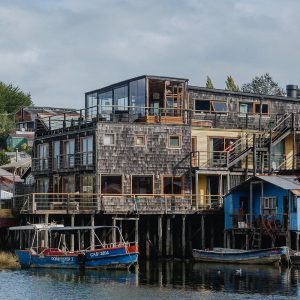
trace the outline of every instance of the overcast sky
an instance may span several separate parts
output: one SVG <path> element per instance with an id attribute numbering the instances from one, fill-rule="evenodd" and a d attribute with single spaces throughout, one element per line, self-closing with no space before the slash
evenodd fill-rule
<path id="1" fill-rule="evenodd" d="M 126 0 L 18 0 L 0 0 L 0 81 L 16 85 L 26 92 L 30 92 L 34 103 L 41 106 L 75 107 L 81 109 L 84 105 L 84 92 L 129 78 L 145 74 L 190 78 L 190 84 L 204 86 L 207 75 L 211 76 L 216 88 L 224 88 L 226 76 L 230 74 L 238 84 L 249 82 L 254 76 L 269 72 L 282 87 L 289 83 L 300 84 L 299 71 L 300 63 L 300 17 L 300 0 Z"/>

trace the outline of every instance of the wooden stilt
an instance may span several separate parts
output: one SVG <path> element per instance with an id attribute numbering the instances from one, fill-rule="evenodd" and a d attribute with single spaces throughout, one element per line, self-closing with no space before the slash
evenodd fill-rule
<path id="1" fill-rule="evenodd" d="M 158 256 L 161 257 L 162 255 L 162 216 L 160 215 L 158 215 Z"/>
<path id="2" fill-rule="evenodd" d="M 168 216 L 166 216 L 166 256 L 169 256 L 170 254 L 170 217 Z"/>
<path id="3" fill-rule="evenodd" d="M 81 241 L 80 245 L 80 249 L 84 249 L 84 243 L 85 245 L 84 240 L 84 231 L 81 231 L 81 235 L 80 240 Z M 84 217 L 82 217 L 81 220 L 81 226 L 84 226 Z"/>
<path id="4" fill-rule="evenodd" d="M 148 215 L 146 222 L 146 257 L 149 258 L 150 256 L 150 219 Z"/>
<path id="5" fill-rule="evenodd" d="M 299 232 L 297 232 L 296 239 L 296 249 L 298 253 L 299 251 Z"/>
<path id="6" fill-rule="evenodd" d="M 90 246 L 91 250 L 94 250 L 95 248 L 95 239 L 94 230 L 93 228 L 90 232 Z M 94 215 L 91 215 L 91 225 L 92 227 L 95 226 L 94 217 Z"/>
<path id="7" fill-rule="evenodd" d="M 202 249 L 205 249 L 205 224 L 204 215 L 201 215 L 201 245 Z"/>
<path id="8" fill-rule="evenodd" d="M 119 238 L 120 244 L 122 242 L 123 230 L 123 224 L 122 220 L 119 220 L 119 225 L 120 233 L 121 233 Z"/>
<path id="9" fill-rule="evenodd" d="M 116 228 L 113 228 L 112 233 L 112 243 L 116 243 Z M 117 219 L 113 218 L 113 226 L 116 226 L 116 220 Z"/>
<path id="10" fill-rule="evenodd" d="M 224 230 L 223 237 L 223 247 L 226 248 L 227 247 L 227 243 L 226 245 L 227 241 L 227 232 L 228 231 Z"/>
<path id="11" fill-rule="evenodd" d="M 136 246 L 138 245 L 139 237 L 139 221 L 137 218 L 135 221 L 135 240 Z"/>
<path id="12" fill-rule="evenodd" d="M 71 234 L 70 241 L 70 250 L 73 251 L 74 251 L 74 234 Z M 73 213 L 71 216 L 71 226 L 73 227 L 75 224 L 75 216 Z"/>
<path id="13" fill-rule="evenodd" d="M 182 244 L 181 242 L 182 246 L 182 256 L 184 259 L 186 252 L 186 234 L 185 230 L 186 232 L 185 226 L 186 228 L 186 215 L 182 215 L 182 238 L 181 236 Z"/>
<path id="14" fill-rule="evenodd" d="M 210 248 L 213 249 L 214 247 L 214 223 L 212 222 L 210 222 Z"/>
<path id="15" fill-rule="evenodd" d="M 174 254 L 174 247 L 173 249 L 174 245 L 173 247 L 174 243 L 173 238 L 174 238 L 173 231 L 173 222 L 170 218 L 170 254 L 173 258 Z"/>
<path id="16" fill-rule="evenodd" d="M 232 247 L 234 250 L 236 246 L 235 243 L 235 233 L 233 229 L 232 232 Z"/>
<path id="17" fill-rule="evenodd" d="M 246 236 L 245 247 L 246 245 L 246 250 L 249 250 L 249 235 L 247 232 Z"/>
<path id="18" fill-rule="evenodd" d="M 47 230 L 45 230 L 44 233 L 44 247 L 48 248 L 48 234 L 49 234 Z M 46 225 L 47 224 L 49 223 L 49 215 L 47 214 L 45 214 L 44 220 Z"/>

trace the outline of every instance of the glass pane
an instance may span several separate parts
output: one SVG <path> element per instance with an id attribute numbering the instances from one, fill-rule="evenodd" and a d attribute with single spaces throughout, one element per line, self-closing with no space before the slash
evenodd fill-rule
<path id="1" fill-rule="evenodd" d="M 239 107 L 240 109 L 239 108 L 240 113 L 252 113 L 252 109 L 253 105 L 252 103 L 240 103 Z"/>
<path id="2" fill-rule="evenodd" d="M 83 176 L 82 179 L 82 192 L 85 193 L 93 193 L 93 177 L 91 176 Z"/>
<path id="3" fill-rule="evenodd" d="M 114 89 L 114 100 L 115 110 L 116 112 L 121 111 L 127 111 L 128 109 L 128 87 L 126 86 L 123 87 Z"/>
<path id="4" fill-rule="evenodd" d="M 172 191 L 172 177 L 164 177 L 163 184 L 164 184 L 163 189 L 164 194 L 170 194 L 174 193 Z"/>
<path id="5" fill-rule="evenodd" d="M 104 194 L 122 194 L 122 177 L 120 176 L 110 176 L 102 175 L 101 178 L 101 193 Z"/>
<path id="6" fill-rule="evenodd" d="M 54 161 L 53 163 L 55 168 L 60 168 L 60 141 L 55 141 L 54 144 Z"/>
<path id="7" fill-rule="evenodd" d="M 132 193 L 135 194 L 153 194 L 153 176 L 132 176 Z"/>
<path id="8" fill-rule="evenodd" d="M 170 147 L 180 147 L 180 140 L 179 136 L 170 136 Z"/>
<path id="9" fill-rule="evenodd" d="M 95 107 L 97 104 L 97 93 L 93 93 L 86 96 L 87 97 L 86 100 L 87 117 L 95 117 L 97 113 L 97 108 Z"/>
<path id="10" fill-rule="evenodd" d="M 214 102 L 212 103 L 214 111 L 217 112 L 227 112 L 227 103 L 225 102 Z"/>
<path id="11" fill-rule="evenodd" d="M 264 114 L 268 114 L 268 104 L 262 104 L 262 113 Z"/>
<path id="12" fill-rule="evenodd" d="M 63 192 L 68 193 L 74 193 L 75 191 L 75 176 L 69 176 L 67 177 L 63 177 Z"/>
<path id="13" fill-rule="evenodd" d="M 110 118 L 112 111 L 112 107 L 113 103 L 112 98 L 112 91 L 107 91 L 109 92 L 102 93 L 98 95 L 99 101 L 99 109 L 100 117 L 106 119 L 106 120 L 110 120 Z"/>
<path id="14" fill-rule="evenodd" d="M 181 194 L 182 192 L 182 178 L 180 177 L 174 177 L 173 180 L 173 194 Z"/>
<path id="15" fill-rule="evenodd" d="M 195 100 L 195 110 L 198 111 L 210 111 L 210 101 L 206 100 Z"/>
<path id="16" fill-rule="evenodd" d="M 144 116 L 145 114 L 146 99 L 145 92 L 145 79 L 141 79 L 139 80 L 130 82 L 130 86 L 129 93 L 130 91 L 129 99 L 132 113 L 138 114 Z"/>

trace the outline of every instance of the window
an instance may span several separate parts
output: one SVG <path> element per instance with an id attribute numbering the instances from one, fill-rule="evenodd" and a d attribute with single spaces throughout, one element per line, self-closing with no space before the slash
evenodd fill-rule
<path id="1" fill-rule="evenodd" d="M 268 114 L 269 112 L 268 104 L 264 103 L 260 105 L 260 103 L 256 103 L 254 104 L 255 106 L 255 113 L 260 114 L 260 113 L 264 114 Z"/>
<path id="2" fill-rule="evenodd" d="M 101 175 L 101 193 L 104 194 L 122 194 L 122 176 L 120 175 Z"/>
<path id="3" fill-rule="evenodd" d="M 89 175 L 85 175 L 81 177 L 81 192 L 84 193 L 93 193 L 93 176 Z"/>
<path id="4" fill-rule="evenodd" d="M 180 148 L 181 146 L 181 136 L 177 135 L 173 135 L 169 136 L 169 147 L 172 148 Z"/>
<path id="5" fill-rule="evenodd" d="M 47 178 L 40 178 L 36 180 L 36 192 L 43 193 L 48 193 L 49 191 L 49 179 Z"/>
<path id="6" fill-rule="evenodd" d="M 144 176 L 132 175 L 132 194 L 153 194 L 153 176 Z"/>
<path id="7" fill-rule="evenodd" d="M 265 197 L 261 199 L 263 202 L 263 215 L 272 215 L 276 214 L 277 206 L 277 197 Z"/>
<path id="8" fill-rule="evenodd" d="M 63 177 L 62 181 L 63 183 L 63 192 L 66 193 L 75 193 L 75 177 L 74 175 L 72 176 L 67 176 Z"/>
<path id="9" fill-rule="evenodd" d="M 91 93 L 93 94 L 88 94 L 86 97 L 86 107 L 87 117 L 91 118 L 96 116 L 97 112 L 97 108 L 96 107 L 98 103 L 97 100 L 97 93 Z"/>
<path id="10" fill-rule="evenodd" d="M 64 141 L 64 164 L 65 168 L 73 168 L 75 165 L 75 141 L 73 138 L 72 140 Z"/>
<path id="11" fill-rule="evenodd" d="M 81 161 L 83 166 L 92 165 L 93 163 L 93 136 L 89 136 L 81 139 L 81 157 L 82 161 Z"/>
<path id="12" fill-rule="evenodd" d="M 103 139 L 103 144 L 106 145 L 115 145 L 115 134 L 104 134 Z"/>
<path id="13" fill-rule="evenodd" d="M 98 94 L 99 102 L 100 107 L 99 112 L 101 116 L 101 118 L 103 118 L 109 121 L 111 116 L 113 104 L 112 93 L 112 91 L 108 91 L 103 93 Z"/>
<path id="14" fill-rule="evenodd" d="M 253 103 L 244 103 L 240 102 L 239 105 L 239 112 L 242 113 L 253 113 Z"/>
<path id="15" fill-rule="evenodd" d="M 60 168 L 60 141 L 54 141 L 53 146 L 54 150 L 52 151 L 54 151 L 53 164 L 53 168 L 56 170 Z"/>
<path id="16" fill-rule="evenodd" d="M 127 111 L 128 109 L 128 86 L 124 86 L 119 88 L 114 89 L 114 99 L 115 111 Z"/>
<path id="17" fill-rule="evenodd" d="M 145 146 L 145 136 L 143 135 L 138 135 L 136 136 L 135 137 L 135 145 L 138 146 Z"/>
<path id="18" fill-rule="evenodd" d="M 43 144 L 39 144 L 38 147 L 38 166 L 39 170 L 44 170 L 48 169 L 48 165 L 49 151 L 49 144 L 47 143 Z"/>
<path id="19" fill-rule="evenodd" d="M 164 176 L 163 179 L 163 194 L 181 194 L 182 192 L 182 184 L 183 178 L 178 176 Z"/>
<path id="20" fill-rule="evenodd" d="M 129 97 L 131 110 L 135 113 L 143 115 L 145 115 L 146 100 L 145 91 L 145 79 L 141 79 L 139 80 L 130 82 Z"/>
<path id="21" fill-rule="evenodd" d="M 202 100 L 196 99 L 195 102 L 195 111 L 196 113 L 203 112 L 207 112 L 214 113 L 212 112 L 221 113 L 227 113 L 228 109 L 227 106 L 227 102 L 222 101 L 208 100 Z"/>

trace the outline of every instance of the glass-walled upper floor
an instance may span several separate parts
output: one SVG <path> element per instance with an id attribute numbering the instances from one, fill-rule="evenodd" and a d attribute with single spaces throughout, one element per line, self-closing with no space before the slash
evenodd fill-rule
<path id="1" fill-rule="evenodd" d="M 104 120 L 113 120 L 117 115 L 119 121 L 121 116 L 125 117 L 129 115 L 136 119 L 142 118 L 148 116 L 182 116 L 183 110 L 187 108 L 186 91 L 187 79 L 176 79 L 160 77 L 146 76 L 141 77 L 135 78 L 112 85 L 98 90 L 86 93 L 85 105 L 87 118 L 97 117 Z"/>

